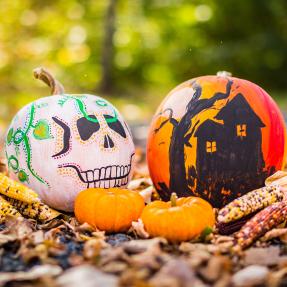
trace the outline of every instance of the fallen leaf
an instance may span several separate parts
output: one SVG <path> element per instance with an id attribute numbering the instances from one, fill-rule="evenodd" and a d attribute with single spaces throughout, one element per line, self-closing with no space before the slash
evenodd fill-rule
<path id="1" fill-rule="evenodd" d="M 231 268 L 231 263 L 228 257 L 220 256 L 214 256 L 212 257 L 211 257 L 206 266 L 201 268 L 199 272 L 204 279 L 209 282 L 214 282 L 219 279 L 222 274 L 222 273 L 227 271 L 230 272 Z"/>
<path id="2" fill-rule="evenodd" d="M 251 286 L 264 284 L 267 280 L 269 273 L 269 271 L 267 267 L 258 265 L 251 265 L 239 271 L 232 276 L 232 282 L 234 285 L 236 287 Z"/>
<path id="3" fill-rule="evenodd" d="M 120 261 L 131 263 L 131 258 L 125 253 L 122 246 L 116 247 L 112 248 L 112 247 L 101 250 L 100 255 L 99 266 L 103 266 L 111 262 Z"/>
<path id="4" fill-rule="evenodd" d="M 111 273 L 116 274 L 118 275 L 124 271 L 128 268 L 128 264 L 124 262 L 116 261 L 115 262 L 111 262 L 102 267 L 101 270 L 107 273 Z"/>
<path id="5" fill-rule="evenodd" d="M 277 246 L 269 246 L 271 247 L 263 248 L 251 248 L 245 251 L 244 265 L 257 265 L 257 264 L 265 266 L 272 266 L 278 264 L 280 257 L 280 248 Z"/>
<path id="6" fill-rule="evenodd" d="M 130 232 L 135 232 L 136 235 L 141 238 L 146 239 L 150 237 L 150 236 L 146 230 L 144 229 L 144 225 L 141 219 L 137 220 L 139 221 L 134 221 L 132 222 L 132 226 L 130 230 Z"/>
<path id="7" fill-rule="evenodd" d="M 287 267 L 285 267 L 277 271 L 273 272 L 271 272 L 269 276 L 267 285 L 270 287 L 275 287 L 280 286 L 280 284 L 283 278 L 286 277 L 287 273 Z"/>
<path id="8" fill-rule="evenodd" d="M 165 264 L 160 270 L 149 282 L 153 286 L 161 287 L 174 286 L 186 287 L 197 286 L 205 286 L 196 276 L 193 270 L 188 265 L 185 260 L 179 259 L 172 259 Z"/>
<path id="9" fill-rule="evenodd" d="M 148 187 L 140 191 L 139 194 L 143 197 L 146 204 L 150 203 L 152 198 L 152 195 L 154 191 L 154 187 L 153 186 L 149 186 L 151 187 Z"/>
<path id="10" fill-rule="evenodd" d="M 210 259 L 212 255 L 207 251 L 205 250 L 195 250 L 189 254 L 189 256 L 187 260 L 191 266 L 195 269 L 197 269 L 201 266 L 205 265 Z"/>
<path id="11" fill-rule="evenodd" d="M 0 232 L 0 246 L 6 243 L 11 241 L 15 241 L 17 238 L 18 237 L 14 234 L 1 234 Z"/>
<path id="12" fill-rule="evenodd" d="M 33 233 L 35 227 L 33 226 L 32 222 L 26 219 L 22 218 L 20 218 L 8 217 L 5 222 L 6 228 L 0 233 L 5 234 L 13 235 L 17 237 L 17 239 L 21 240 L 27 237 Z"/>
<path id="13" fill-rule="evenodd" d="M 91 239 L 87 241 L 86 241 L 84 245 L 83 254 L 84 257 L 89 260 L 94 260 L 99 256 L 101 249 L 107 246 L 107 243 L 99 239 Z"/>
<path id="14" fill-rule="evenodd" d="M 94 267 L 90 265 L 81 265 L 83 266 L 74 267 L 68 270 L 63 274 L 57 278 L 57 282 L 60 287 L 114 287 L 118 287 L 118 278 L 115 276 L 110 274 L 106 274 Z"/>
<path id="15" fill-rule="evenodd" d="M 133 253 L 131 254 L 146 252 L 146 251 L 150 251 L 152 252 L 161 248 L 161 245 L 167 244 L 167 240 L 166 239 L 157 237 L 157 238 L 150 239 L 146 240 L 134 240 L 124 243 L 123 246 L 124 250 L 128 253 Z"/>
<path id="16" fill-rule="evenodd" d="M 45 276 L 49 276 L 53 277 L 57 276 L 62 273 L 62 269 L 58 266 L 52 265 L 39 265 L 41 266 L 36 266 L 32 268 L 27 272 L 2 272 L 0 278 L 0 286 L 4 286 L 7 282 L 14 281 L 26 281 L 35 280 Z"/>
<path id="17" fill-rule="evenodd" d="M 264 242 L 267 241 L 271 240 L 275 238 L 282 238 L 280 237 L 284 238 L 284 235 L 287 235 L 287 228 L 275 228 L 271 230 L 266 233 L 260 240 Z"/>
<path id="18" fill-rule="evenodd" d="M 38 231 L 32 233 L 30 237 L 29 238 L 32 244 L 33 243 L 35 245 L 37 245 L 44 242 L 44 232 L 42 230 L 38 230 Z"/>
<path id="19" fill-rule="evenodd" d="M 131 180 L 127 187 L 128 189 L 135 190 L 143 189 L 152 185 L 152 182 L 150 178 L 148 177 L 142 177 L 144 178 L 140 178 L 132 180 Z"/>

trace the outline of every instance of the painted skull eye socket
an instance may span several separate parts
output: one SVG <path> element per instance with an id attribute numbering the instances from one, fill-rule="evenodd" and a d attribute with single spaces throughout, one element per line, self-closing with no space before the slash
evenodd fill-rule
<path id="1" fill-rule="evenodd" d="M 52 156 L 53 158 L 57 158 L 57 157 L 66 155 L 70 150 L 70 149 L 71 132 L 69 126 L 62 120 L 56 117 L 52 117 L 53 121 L 63 130 L 63 136 L 62 149 L 57 153 Z"/>
<path id="2" fill-rule="evenodd" d="M 77 127 L 81 140 L 85 141 L 89 139 L 92 135 L 100 129 L 100 125 L 95 115 L 90 115 L 87 117 L 83 117 L 77 120 Z"/>
<path id="3" fill-rule="evenodd" d="M 124 128 L 120 121 L 116 118 L 112 116 L 108 115 L 104 115 L 104 117 L 106 120 L 109 127 L 110 128 L 121 136 L 121 137 L 126 138 L 126 133 Z"/>

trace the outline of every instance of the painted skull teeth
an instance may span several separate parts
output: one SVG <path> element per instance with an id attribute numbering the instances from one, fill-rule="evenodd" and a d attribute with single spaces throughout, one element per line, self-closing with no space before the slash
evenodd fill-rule
<path id="1" fill-rule="evenodd" d="M 97 169 L 85 171 L 81 171 L 81 175 L 84 180 L 84 182 L 88 184 L 88 187 L 91 187 L 91 185 L 94 185 L 94 187 L 102 187 L 106 188 L 115 187 L 119 187 L 123 185 L 127 184 L 128 178 L 129 172 L 130 174 L 131 165 L 122 166 L 114 166 L 116 165 L 112 166 L 102 167 L 101 169 Z"/>
<path id="2" fill-rule="evenodd" d="M 95 187 L 96 188 L 103 188 L 120 187 L 126 185 L 128 182 L 128 178 L 131 171 L 131 166 L 132 158 L 134 154 L 132 154 L 129 165 L 115 165 L 98 168 L 96 168 L 93 170 L 89 170 L 83 171 L 79 166 L 72 164 L 64 164 L 59 166 L 59 168 L 73 168 L 77 173 L 79 178 L 83 183 L 87 184 L 87 188 Z"/>

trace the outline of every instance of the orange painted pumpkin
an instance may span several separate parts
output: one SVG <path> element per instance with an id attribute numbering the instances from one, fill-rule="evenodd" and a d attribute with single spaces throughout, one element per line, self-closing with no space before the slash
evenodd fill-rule
<path id="1" fill-rule="evenodd" d="M 186 196 L 195 195 L 207 200 L 215 207 L 221 207 L 236 198 L 253 189 L 263 186 L 265 179 L 276 171 L 282 169 L 284 165 L 286 149 L 286 139 L 284 121 L 279 109 L 273 100 L 262 88 L 251 82 L 223 74 L 215 76 L 206 76 L 195 78 L 181 84 L 171 91 L 156 112 L 150 127 L 147 148 L 147 155 L 149 170 L 155 186 L 163 200 L 169 200 L 171 192 L 175 192 L 179 196 Z"/>
<path id="2" fill-rule="evenodd" d="M 215 216 L 211 205 L 206 201 L 198 197 L 185 197 L 181 198 L 172 198 L 170 202 L 159 201 L 155 201 L 147 205 L 144 209 L 141 216 L 145 229 L 152 237 L 161 236 L 172 242 L 186 241 L 197 237 L 208 227 L 212 227 L 215 223 Z"/>
<path id="3" fill-rule="evenodd" d="M 80 192 L 75 201 L 75 213 L 77 220 L 81 223 L 87 222 L 88 223 L 95 228 L 105 231 L 109 233 L 114 232 L 122 232 L 126 231 L 130 228 L 132 221 L 138 220 L 144 207 L 144 200 L 138 193 L 127 189 L 111 188 L 107 189 L 97 188 L 91 188 Z"/>

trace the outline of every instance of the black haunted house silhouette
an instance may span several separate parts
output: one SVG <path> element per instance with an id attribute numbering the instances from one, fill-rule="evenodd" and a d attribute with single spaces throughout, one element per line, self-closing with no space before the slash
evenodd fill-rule
<path id="1" fill-rule="evenodd" d="M 265 125 L 252 109 L 241 93 L 234 98 L 216 115 L 215 119 L 222 122 L 207 120 L 200 126 L 195 134 L 197 138 L 197 157 L 196 161 L 197 183 L 197 193 L 204 198 L 208 199 L 212 203 L 214 207 L 220 207 L 229 202 L 238 196 L 263 185 L 264 181 L 267 176 L 267 172 L 263 172 L 265 165 L 262 152 L 262 137 L 261 130 Z"/>

